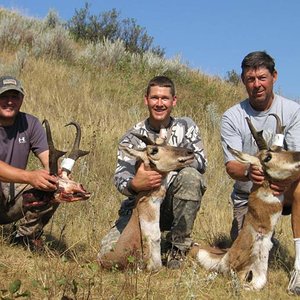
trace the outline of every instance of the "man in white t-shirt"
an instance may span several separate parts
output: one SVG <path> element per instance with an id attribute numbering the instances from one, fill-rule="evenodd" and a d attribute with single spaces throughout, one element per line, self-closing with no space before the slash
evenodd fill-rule
<path id="1" fill-rule="evenodd" d="M 247 203 L 252 184 L 262 184 L 265 175 L 253 165 L 247 166 L 235 160 L 227 149 L 227 144 L 235 149 L 251 154 L 256 154 L 258 149 L 256 144 L 249 129 L 245 118 L 249 117 L 253 125 L 257 131 L 263 130 L 263 135 L 268 144 L 271 145 L 276 129 L 276 120 L 274 116 L 269 114 L 277 114 L 281 120 L 283 126 L 285 126 L 284 133 L 284 148 L 287 150 L 300 151 L 300 104 L 273 93 L 273 87 L 277 79 L 277 72 L 275 68 L 275 63 L 272 57 L 263 51 L 257 51 L 248 54 L 243 60 L 241 65 L 242 71 L 241 77 L 248 94 L 248 98 L 228 109 L 223 115 L 221 125 L 221 138 L 224 155 L 226 170 L 230 177 L 236 180 L 234 186 L 231 196 L 233 204 L 233 212 L 234 218 L 232 223 L 231 236 L 233 240 L 237 237 L 238 233 L 243 225 L 243 220 L 248 208 Z M 292 225 L 296 254 L 294 268 L 288 289 L 292 293 L 300 295 L 300 187 L 299 180 L 294 182 L 274 183 L 270 184 L 276 196 L 284 193 L 283 210 L 283 214 L 291 214 Z M 293 198 L 287 196 L 293 194 Z"/>

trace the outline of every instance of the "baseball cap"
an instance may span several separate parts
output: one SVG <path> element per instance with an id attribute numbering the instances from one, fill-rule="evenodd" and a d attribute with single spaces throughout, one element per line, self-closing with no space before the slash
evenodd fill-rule
<path id="1" fill-rule="evenodd" d="M 23 95 L 24 95 L 24 90 L 20 81 L 15 78 L 11 76 L 4 76 L 0 77 L 0 94 L 10 90 L 15 90 L 19 92 Z"/>

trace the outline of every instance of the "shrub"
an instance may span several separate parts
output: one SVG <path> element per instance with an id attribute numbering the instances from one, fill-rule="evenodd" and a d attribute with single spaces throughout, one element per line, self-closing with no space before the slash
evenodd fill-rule
<path id="1" fill-rule="evenodd" d="M 147 69 L 153 70 L 156 74 L 159 70 L 159 74 L 164 74 L 168 73 L 175 74 L 182 74 L 182 75 L 188 71 L 188 69 L 186 65 L 181 61 L 181 57 L 177 56 L 171 59 L 167 59 L 160 56 L 152 52 L 148 51 L 142 54 L 132 54 L 131 57 L 131 63 L 134 67 L 139 68 L 142 66 Z"/>
<path id="2" fill-rule="evenodd" d="M 119 13 L 114 9 L 108 12 L 103 13 L 98 16 L 90 14 L 89 9 L 89 5 L 85 2 L 85 7 L 75 11 L 75 15 L 67 23 L 67 27 L 73 37 L 77 41 L 81 40 L 89 42 L 97 43 L 104 40 L 104 38 L 108 39 L 111 41 L 117 40 L 119 35 L 118 31 L 120 26 L 118 21 Z"/>
<path id="3" fill-rule="evenodd" d="M 73 56 L 72 40 L 70 39 L 68 31 L 63 27 L 63 23 L 59 19 L 57 15 L 54 11 L 50 11 L 44 20 L 40 20 L 32 18 L 25 17 L 13 12 L 2 13 L 0 16 L 0 46 L 2 50 L 7 49 L 26 49 L 27 52 L 31 50 L 35 57 L 47 56 L 52 58 L 63 59 L 70 61 L 74 59 Z"/>
<path id="4" fill-rule="evenodd" d="M 26 19 L 16 14 L 12 14 L 10 15 L 4 15 L 0 20 L 0 44 L 2 50 L 7 48 L 10 49 L 15 48 L 21 45 L 23 45 L 31 47 L 34 39 L 34 36 L 39 33 L 40 29 L 37 23 L 32 19 Z"/>
<path id="5" fill-rule="evenodd" d="M 53 29 L 54 28 L 61 26 L 65 25 L 64 24 L 60 19 L 57 12 L 53 10 L 50 10 L 44 20 L 44 25 L 46 29 L 49 28 Z"/>
<path id="6" fill-rule="evenodd" d="M 53 59 L 62 59 L 68 61 L 72 61 L 75 59 L 73 49 L 72 42 L 67 31 L 62 27 L 59 26 L 52 29 L 49 29 L 41 33 L 35 37 L 32 48 L 32 52 L 35 57 L 47 56 Z"/>
<path id="7" fill-rule="evenodd" d="M 106 39 L 113 42 L 119 39 L 123 41 L 127 51 L 134 53 L 143 53 L 147 51 L 151 51 L 156 54 L 162 56 L 164 55 L 164 50 L 159 47 L 155 47 L 152 45 L 153 41 L 153 37 L 149 36 L 145 28 L 137 24 L 135 19 L 130 18 L 119 20 L 120 13 L 113 9 L 109 11 L 101 13 L 98 16 L 90 14 L 89 6 L 86 2 L 84 8 L 75 11 L 75 15 L 67 22 L 67 27 L 73 37 L 77 41 L 81 40 L 87 42 L 98 43 L 103 41 Z"/>
<path id="8" fill-rule="evenodd" d="M 87 45 L 83 52 L 79 56 L 79 61 L 84 64 L 89 65 L 89 64 L 93 66 L 98 68 L 105 67 L 109 67 L 116 64 L 127 54 L 125 49 L 124 42 L 120 40 L 116 40 L 114 43 L 105 38 L 103 41 L 95 44 L 91 43 Z"/>
<path id="9" fill-rule="evenodd" d="M 237 86 L 241 81 L 240 75 L 234 70 L 230 70 L 232 71 L 227 71 L 225 79 L 226 82 L 231 83 L 232 83 L 232 84 Z"/>

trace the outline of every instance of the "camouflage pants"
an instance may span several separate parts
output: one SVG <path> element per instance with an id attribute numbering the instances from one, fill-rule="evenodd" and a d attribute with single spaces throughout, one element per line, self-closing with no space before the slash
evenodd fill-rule
<path id="1" fill-rule="evenodd" d="M 202 197 L 206 189 L 204 178 L 195 168 L 187 167 L 180 171 L 167 191 L 166 196 L 162 204 L 160 212 L 160 226 L 162 233 L 162 251 L 166 251 L 171 248 L 175 247 L 182 251 L 188 250 L 192 242 L 191 235 L 195 219 L 200 206 Z M 126 226 L 130 218 L 132 210 L 121 209 L 119 212 L 119 218 L 106 236 L 102 240 L 100 243 L 100 251 L 99 255 L 103 255 L 112 249 L 117 241 L 120 235 Z"/>
<path id="2" fill-rule="evenodd" d="M 0 193 L 0 224 L 7 224 L 19 221 L 19 222 L 16 234 L 18 236 L 27 236 L 30 238 L 35 238 L 41 235 L 44 226 L 47 224 L 57 208 L 59 204 L 47 204 L 40 207 L 32 208 L 23 208 L 23 202 L 22 193 L 28 186 L 21 184 L 15 184 L 15 197 L 11 198 L 9 188 L 9 184 L 2 184 L 2 193 Z"/>

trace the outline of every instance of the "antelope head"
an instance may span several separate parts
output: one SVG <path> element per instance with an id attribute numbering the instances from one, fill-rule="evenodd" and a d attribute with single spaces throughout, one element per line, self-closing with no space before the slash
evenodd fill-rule
<path id="1" fill-rule="evenodd" d="M 146 167 L 150 167 L 155 170 L 161 173 L 167 173 L 174 170 L 180 169 L 192 163 L 194 159 L 194 154 L 193 150 L 187 148 L 179 147 L 175 147 L 168 145 L 165 138 L 162 134 L 163 130 L 161 130 L 159 139 L 158 137 L 155 142 L 149 138 L 145 136 L 135 133 L 131 133 L 146 144 L 146 148 L 139 150 L 120 145 L 120 149 L 122 150 L 130 156 L 140 159 L 144 162 Z"/>
<path id="2" fill-rule="evenodd" d="M 229 146 L 227 146 L 228 149 L 235 158 L 240 162 L 246 164 L 252 164 L 257 166 L 264 171 L 267 176 L 272 179 L 275 180 L 295 179 L 299 177 L 300 171 L 300 152 L 288 151 L 283 151 L 283 131 L 285 127 L 281 125 L 280 119 L 276 114 L 272 114 L 276 119 L 277 126 L 276 127 L 276 132 L 275 143 L 273 143 L 271 147 L 268 147 L 266 142 L 263 137 L 262 131 L 258 132 L 256 130 L 248 117 L 245 118 L 247 122 L 250 130 L 255 140 L 259 150 L 256 156 L 250 155 L 233 149 Z"/>
<path id="3" fill-rule="evenodd" d="M 88 200 L 91 194 L 85 190 L 83 186 L 79 183 L 72 180 L 68 177 L 70 173 L 73 166 L 77 159 L 89 153 L 89 151 L 83 151 L 79 149 L 79 147 L 81 136 L 81 130 L 80 125 L 76 122 L 71 122 L 65 126 L 74 125 L 76 129 L 76 135 L 73 147 L 68 157 L 64 159 L 64 164 L 61 165 L 62 173 L 58 174 L 58 159 L 66 153 L 62 151 L 58 150 L 54 147 L 53 141 L 49 124 L 47 120 L 44 120 L 46 131 L 49 148 L 49 164 L 50 174 L 57 175 L 59 176 L 58 183 L 58 189 L 54 192 L 54 196 L 51 202 L 72 202 L 84 200 Z"/>

